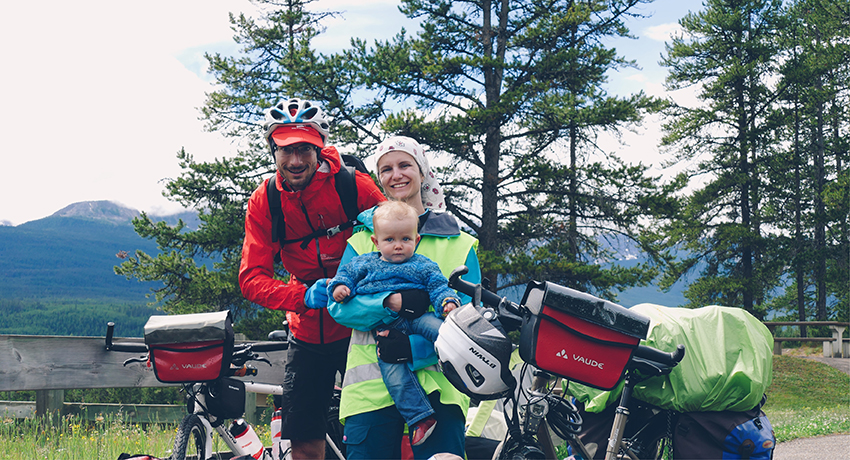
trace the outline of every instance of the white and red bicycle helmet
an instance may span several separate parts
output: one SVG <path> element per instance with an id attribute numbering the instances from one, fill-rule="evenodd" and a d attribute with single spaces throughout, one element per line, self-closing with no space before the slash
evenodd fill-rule
<path id="1" fill-rule="evenodd" d="M 435 347 L 443 373 L 452 385 L 465 394 L 475 399 L 481 400 L 498 399 L 511 395 L 516 385 L 516 380 L 510 371 L 511 341 L 505 334 L 484 318 L 478 309 L 470 303 L 450 312 L 440 329 Z"/>
<path id="2" fill-rule="evenodd" d="M 282 100 L 274 106 L 264 111 L 265 120 L 263 125 L 265 132 L 264 136 L 269 145 L 272 155 L 274 155 L 276 145 L 286 145 L 274 141 L 273 136 L 280 127 L 289 128 L 290 133 L 276 133 L 285 135 L 289 143 L 308 142 L 322 148 L 329 135 L 329 123 L 323 111 L 318 105 L 306 100 L 295 98 L 286 100 Z M 315 135 L 311 130 L 305 128 L 311 128 L 315 131 Z"/>

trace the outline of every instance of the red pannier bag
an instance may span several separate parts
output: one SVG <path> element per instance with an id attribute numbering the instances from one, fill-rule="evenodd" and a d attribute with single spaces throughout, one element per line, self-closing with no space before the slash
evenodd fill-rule
<path id="1" fill-rule="evenodd" d="M 234 344 L 234 335 L 230 311 L 221 312 L 158 316 L 152 316 L 144 326 L 145 342 L 149 350 L 149 356 L 157 380 L 164 383 L 186 383 L 212 381 L 224 375 L 230 366 Z"/>
<path id="2" fill-rule="evenodd" d="M 531 281 L 527 286 L 522 302 L 532 313 L 524 318 L 520 334 L 520 355 L 523 360 L 543 370 L 579 383 L 608 391 L 615 387 L 623 376 L 625 367 L 641 340 L 646 338 L 650 323 L 648 318 L 608 301 L 552 283 Z"/>

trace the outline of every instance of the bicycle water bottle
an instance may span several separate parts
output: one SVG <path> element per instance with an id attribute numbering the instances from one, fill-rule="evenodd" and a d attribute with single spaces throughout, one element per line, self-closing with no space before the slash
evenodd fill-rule
<path id="1" fill-rule="evenodd" d="M 272 439 L 272 460 L 282 460 L 283 458 L 280 445 L 281 437 L 281 424 L 282 412 L 280 408 L 277 408 L 273 414 L 270 424 L 270 427 Z"/>
<path id="2" fill-rule="evenodd" d="M 230 430 L 236 441 L 238 446 L 254 458 L 260 460 L 264 455 L 264 447 L 262 442 L 256 433 L 250 425 L 240 418 L 233 420 Z"/>

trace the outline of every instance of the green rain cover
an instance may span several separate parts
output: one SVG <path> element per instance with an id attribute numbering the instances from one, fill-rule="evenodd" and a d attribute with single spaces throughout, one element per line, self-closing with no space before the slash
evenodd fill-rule
<path id="1" fill-rule="evenodd" d="M 683 412 L 718 411 L 726 410 L 741 411 L 752 409 L 761 401 L 763 394 L 772 381 L 772 358 L 773 338 L 767 327 L 743 309 L 717 306 L 709 306 L 696 309 L 673 308 L 641 303 L 629 309 L 651 318 L 649 336 L 640 343 L 670 353 L 679 343 L 686 346 L 685 358 L 669 375 L 651 378 L 635 386 L 633 397 L 659 407 Z M 610 404 L 617 404 L 623 383 L 612 391 L 603 391 L 571 382 L 568 387 L 568 392 L 584 403 L 588 412 L 600 412 Z"/>

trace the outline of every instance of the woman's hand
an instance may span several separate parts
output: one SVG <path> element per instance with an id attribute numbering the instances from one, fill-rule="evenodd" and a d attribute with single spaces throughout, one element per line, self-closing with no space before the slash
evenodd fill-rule
<path id="1" fill-rule="evenodd" d="M 383 304 L 384 307 L 391 310 L 395 312 L 399 312 L 401 308 L 402 304 L 402 297 L 400 293 L 392 293 L 384 299 Z"/>
<path id="2" fill-rule="evenodd" d="M 383 361 L 392 364 L 405 363 L 412 360 L 412 352 L 409 337 L 403 333 L 395 329 L 379 330 L 376 335 L 378 357 Z"/>

